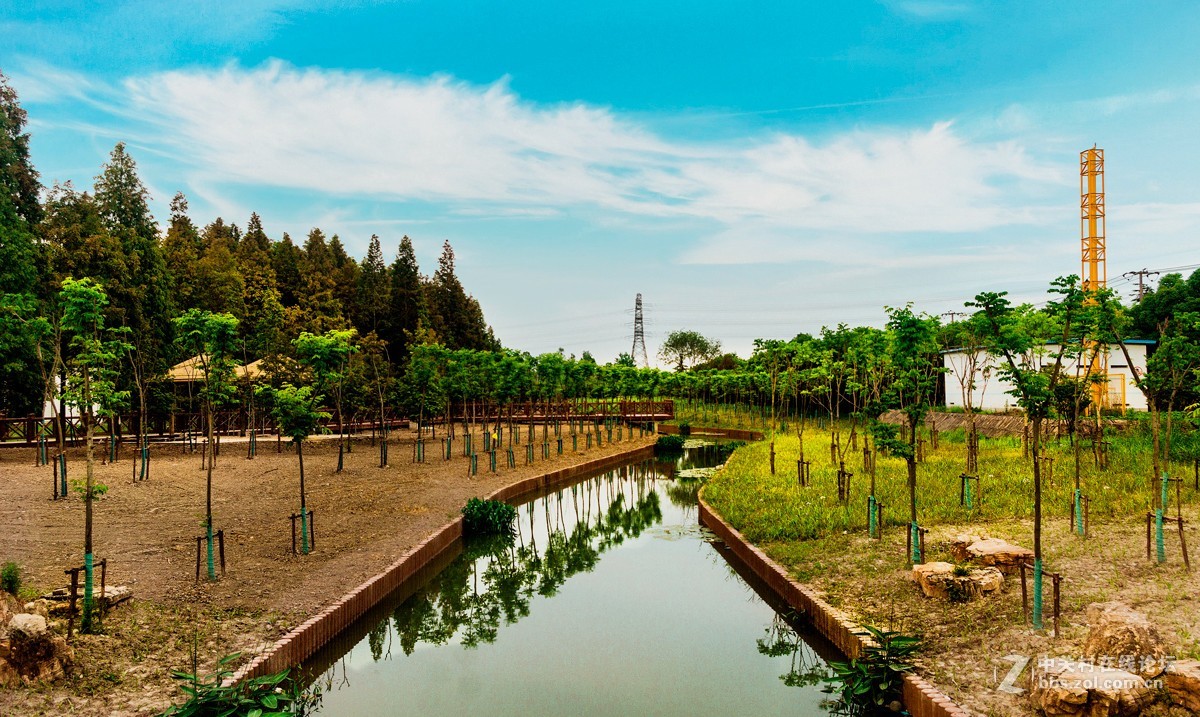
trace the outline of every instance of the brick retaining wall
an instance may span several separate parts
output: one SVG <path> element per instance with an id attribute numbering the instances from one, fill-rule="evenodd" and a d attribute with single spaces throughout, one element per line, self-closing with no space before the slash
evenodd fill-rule
<path id="1" fill-rule="evenodd" d="M 803 614 L 812 625 L 844 654 L 851 657 L 858 657 L 870 637 L 844 614 L 824 601 L 810 588 L 791 578 L 785 569 L 743 538 L 740 533 L 716 514 L 701 497 L 699 504 L 700 522 L 719 537 L 751 570 L 792 607 Z M 929 682 L 918 676 L 910 674 L 906 676 L 902 692 L 902 701 L 913 717 L 969 717 L 969 713 L 954 703 Z"/>

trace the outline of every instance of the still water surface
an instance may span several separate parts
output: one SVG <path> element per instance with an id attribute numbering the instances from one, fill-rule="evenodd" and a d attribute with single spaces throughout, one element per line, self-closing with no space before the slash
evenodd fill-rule
<path id="1" fill-rule="evenodd" d="M 823 658 L 839 659 L 832 649 L 787 613 L 778 613 L 740 573 L 727 549 L 697 524 L 696 498 L 700 480 L 670 478 L 681 469 L 714 465 L 719 459 L 715 447 L 692 448 L 676 463 L 648 461 L 631 464 L 520 504 L 518 533 L 513 541 L 467 541 L 461 553 L 438 572 L 402 590 L 393 603 L 364 618 L 357 645 L 327 648 L 306 666 L 323 691 L 320 715 L 612 715 L 811 715 L 823 712 L 820 679 L 829 673 Z"/>

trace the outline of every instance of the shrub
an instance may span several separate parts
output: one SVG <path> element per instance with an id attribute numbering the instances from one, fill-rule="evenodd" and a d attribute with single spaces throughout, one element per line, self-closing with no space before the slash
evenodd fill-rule
<path id="1" fill-rule="evenodd" d="M 690 436 L 691 430 L 690 422 L 684 421 L 678 424 L 679 431 L 679 435 L 685 437 Z"/>
<path id="2" fill-rule="evenodd" d="M 0 570 L 0 590 L 16 596 L 21 586 L 21 572 L 19 566 L 14 562 L 6 562 Z"/>
<path id="3" fill-rule="evenodd" d="M 462 510 L 464 534 L 469 536 L 488 535 L 511 535 L 514 530 L 513 526 L 517 516 L 516 508 L 504 502 L 489 499 L 471 498 Z"/>
<path id="4" fill-rule="evenodd" d="M 864 648 L 862 656 L 848 662 L 829 662 L 836 676 L 827 679 L 832 683 L 840 683 L 841 702 L 854 711 L 865 711 L 869 714 L 879 711 L 891 702 L 899 699 L 905 674 L 912 671 L 911 655 L 920 648 L 920 638 L 864 626 L 876 644 Z"/>
<path id="5" fill-rule="evenodd" d="M 657 438 L 655 445 L 656 453 L 674 453 L 683 451 L 684 439 L 681 435 L 662 435 Z"/>
<path id="6" fill-rule="evenodd" d="M 298 682 L 288 679 L 288 671 L 246 680 L 236 685 L 225 687 L 222 682 L 234 673 L 228 666 L 241 655 L 237 652 L 220 660 L 217 673 L 205 677 L 179 671 L 173 672 L 172 678 L 181 681 L 180 688 L 188 697 L 185 703 L 170 707 L 158 717 L 206 717 L 210 715 L 260 715 L 264 717 L 282 717 L 295 714 L 304 714 L 319 702 L 320 694 L 316 687 L 311 695 Z"/>

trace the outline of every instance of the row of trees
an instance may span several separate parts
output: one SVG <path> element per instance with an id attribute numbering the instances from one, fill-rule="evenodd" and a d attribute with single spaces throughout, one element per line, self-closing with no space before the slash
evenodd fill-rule
<path id="1" fill-rule="evenodd" d="M 200 227 L 189 217 L 186 197 L 176 194 L 164 232 L 149 209 L 149 194 L 125 145 L 118 142 L 90 190 L 79 190 L 68 181 L 44 191 L 29 155 L 28 119 L 8 81 L 0 73 L 0 415 L 40 414 L 49 381 L 62 378 L 52 365 L 53 341 L 62 341 L 60 290 L 68 278 L 90 278 L 107 293 L 106 324 L 128 328 L 126 357 L 116 384 L 134 393 L 142 410 L 170 411 L 172 394 L 163 378 L 172 364 L 191 356 L 176 340 L 175 318 L 195 309 L 237 318 L 236 357 L 240 364 L 264 357 L 297 357 L 292 339 L 305 330 L 318 335 L 333 329 L 354 329 L 361 337 L 374 336 L 388 364 L 403 365 L 411 343 L 434 340 L 448 347 L 490 350 L 499 347 L 477 301 L 467 293 L 456 275 L 454 251 L 447 241 L 432 276 L 422 275 L 411 239 L 404 236 L 389 266 L 379 237 L 371 236 L 366 256 L 359 262 L 349 255 L 340 239 L 314 228 L 300 244 L 286 234 L 271 240 L 257 214 L 252 214 L 243 229 L 220 218 Z M 42 317 L 54 327 L 48 336 L 37 333 L 36 318 Z"/>

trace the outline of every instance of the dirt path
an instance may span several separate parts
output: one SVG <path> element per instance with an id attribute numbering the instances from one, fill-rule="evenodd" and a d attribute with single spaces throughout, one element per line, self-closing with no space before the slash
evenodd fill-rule
<path id="1" fill-rule="evenodd" d="M 413 433 L 395 434 L 387 470 L 378 468 L 378 450 L 366 440 L 356 442 L 341 474 L 336 473 L 337 450 L 332 441 L 313 442 L 305 447 L 307 503 L 315 512 L 316 552 L 302 559 L 292 555 L 289 516 L 299 508 L 297 458 L 286 446 L 277 455 L 274 442 L 262 441 L 256 460 L 245 460 L 244 444 L 226 443 L 214 471 L 213 500 L 214 524 L 226 532 L 227 575 L 216 583 L 195 583 L 195 537 L 203 532 L 205 477 L 199 453 L 183 455 L 180 445 L 156 446 L 151 480 L 133 484 L 128 454 L 112 466 L 97 466 L 96 480 L 109 486 L 109 493 L 95 504 L 95 553 L 109 560 L 109 583 L 130 585 L 136 596 L 132 604 L 115 609 L 106 621 L 103 634 L 77 639 L 78 674 L 54 686 L 0 693 L 0 714 L 145 715 L 161 709 L 177 695 L 168 674 L 174 669 L 190 670 L 193 647 L 205 673 L 223 653 L 258 650 L 377 572 L 455 515 L 469 497 L 486 494 L 515 480 L 650 444 L 653 438 L 630 438 L 593 449 L 573 452 L 568 438 L 563 456 L 555 456 L 524 467 L 524 447 L 516 448 L 517 469 L 506 469 L 503 453 L 494 475 L 481 455 L 478 476 L 469 478 L 459 438 L 452 461 L 439 459 L 437 443 L 427 442 L 427 463 L 411 464 Z M 0 450 L 0 562 L 13 560 L 23 567 L 25 585 L 42 592 L 64 584 L 63 570 L 82 563 L 83 509 L 79 496 L 52 502 L 50 467 L 33 467 L 33 450 Z M 70 477 L 84 477 L 83 452 L 71 453 Z"/>

